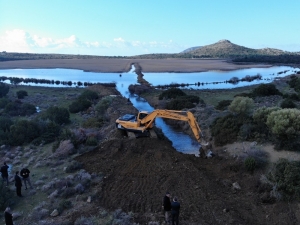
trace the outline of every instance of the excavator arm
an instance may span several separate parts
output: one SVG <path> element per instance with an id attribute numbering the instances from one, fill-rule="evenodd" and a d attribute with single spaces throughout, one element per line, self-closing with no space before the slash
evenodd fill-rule
<path id="1" fill-rule="evenodd" d="M 202 132 L 194 116 L 191 112 L 187 111 L 166 110 L 161 110 L 157 109 L 147 115 L 147 116 L 140 120 L 140 124 L 145 126 L 145 129 L 147 129 L 152 125 L 155 120 L 155 118 L 159 117 L 164 118 L 176 120 L 187 121 L 189 124 L 197 141 L 200 142 L 201 140 Z"/>

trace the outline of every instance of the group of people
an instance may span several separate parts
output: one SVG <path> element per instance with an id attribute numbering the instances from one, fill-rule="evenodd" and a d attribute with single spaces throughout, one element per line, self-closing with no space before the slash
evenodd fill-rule
<path id="1" fill-rule="evenodd" d="M 30 179 L 30 173 L 29 169 L 25 168 L 23 168 L 20 172 L 18 171 L 15 172 L 15 178 L 14 176 L 16 190 L 17 196 L 22 197 L 23 197 L 22 192 L 21 194 L 22 184 L 22 179 L 23 181 L 25 186 L 25 190 L 27 190 L 27 185 L 28 185 L 32 188 L 31 182 Z M 6 183 L 6 187 L 8 187 L 9 183 L 8 172 L 9 167 L 4 161 L 4 165 L 1 168 L 1 175 L 3 180 L 3 184 Z M 13 225 L 12 215 L 11 211 L 9 207 L 7 207 L 5 211 L 5 219 L 6 225 Z"/>
<path id="2" fill-rule="evenodd" d="M 163 203 L 162 207 L 164 211 L 165 217 L 165 222 L 166 224 L 170 224 L 170 218 L 171 216 L 172 224 L 173 225 L 179 225 L 179 218 L 180 204 L 177 197 L 173 197 L 172 202 L 171 199 L 171 194 L 168 192 L 166 192 L 166 194 L 163 199 Z"/>

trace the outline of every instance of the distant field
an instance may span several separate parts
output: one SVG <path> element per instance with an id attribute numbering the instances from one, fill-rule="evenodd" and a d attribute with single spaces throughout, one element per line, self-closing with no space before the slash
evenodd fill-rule
<path id="1" fill-rule="evenodd" d="M 135 63 L 139 65 L 143 72 L 201 72 L 211 70 L 232 70 L 244 68 L 263 67 L 269 67 L 272 65 L 262 64 L 244 64 L 242 65 L 230 63 L 225 60 L 217 59 L 154 59 L 118 59 L 120 58 L 112 59 L 105 58 L 101 59 L 50 59 L 28 60 L 21 60 L 0 62 L 0 69 L 30 69 L 53 68 L 60 68 L 77 69 L 96 72 L 114 72 L 118 73 L 130 71 L 130 66 Z"/>

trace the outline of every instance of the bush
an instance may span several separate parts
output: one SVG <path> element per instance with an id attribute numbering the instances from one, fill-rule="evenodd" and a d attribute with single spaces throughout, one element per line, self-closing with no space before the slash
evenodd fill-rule
<path id="1" fill-rule="evenodd" d="M 258 96 L 263 96 L 278 95 L 282 95 L 282 93 L 276 88 L 274 84 L 262 84 L 260 85 L 252 91 L 253 96 L 257 97 Z"/>
<path id="2" fill-rule="evenodd" d="M 298 150 L 300 133 L 300 110 L 296 109 L 282 109 L 273 112 L 268 116 L 266 124 L 267 124 L 273 135 L 277 138 L 278 142 L 276 145 L 277 148 L 286 148 L 290 150 Z"/>
<path id="3" fill-rule="evenodd" d="M 284 109 L 285 108 L 297 108 L 297 105 L 290 99 L 285 99 L 281 102 L 280 107 Z"/>
<path id="4" fill-rule="evenodd" d="M 86 145 L 91 146 L 97 146 L 98 144 L 98 142 L 96 138 L 94 137 L 88 137 L 86 141 Z"/>
<path id="5" fill-rule="evenodd" d="M 180 110 L 186 108 L 191 108 L 195 107 L 194 103 L 197 104 L 200 102 L 203 104 L 204 104 L 204 101 L 197 96 L 189 95 L 184 95 L 186 96 L 182 96 L 175 98 L 177 99 L 172 99 L 171 101 L 166 104 L 166 108 L 170 110 Z"/>
<path id="6" fill-rule="evenodd" d="M 247 157 L 244 162 L 245 164 L 246 169 L 250 172 L 253 172 L 256 168 L 257 164 L 255 159 L 252 157 Z"/>
<path id="7" fill-rule="evenodd" d="M 77 113 L 81 111 L 83 111 L 89 108 L 92 104 L 93 103 L 85 99 L 77 99 L 76 101 L 72 102 L 70 106 L 69 107 L 69 111 L 72 113 Z"/>
<path id="8" fill-rule="evenodd" d="M 59 209 L 57 209 L 60 214 L 66 209 L 68 209 L 72 208 L 72 202 L 68 200 L 63 200 L 59 203 L 58 208 Z"/>
<path id="9" fill-rule="evenodd" d="M 67 109 L 58 107 L 56 106 L 52 106 L 48 108 L 42 116 L 43 119 L 49 119 L 51 121 L 56 123 L 60 125 L 69 123 L 69 119 L 70 115 Z"/>
<path id="10" fill-rule="evenodd" d="M 112 97 L 108 96 L 107 96 L 103 98 L 97 103 L 96 107 L 95 107 L 97 112 L 102 115 L 104 114 L 110 105 L 113 99 Z"/>
<path id="11" fill-rule="evenodd" d="M 38 125 L 36 122 L 24 120 L 21 120 L 12 125 L 10 129 L 9 141 L 12 146 L 16 146 L 21 145 L 25 143 L 29 143 L 36 138 L 40 136 L 40 130 Z"/>
<path id="12" fill-rule="evenodd" d="M 159 95 L 159 100 L 162 100 L 163 98 L 170 99 L 175 98 L 180 96 L 184 96 L 186 95 L 181 89 L 175 88 L 171 88 L 163 92 Z"/>
<path id="13" fill-rule="evenodd" d="M 67 166 L 66 171 L 67 173 L 71 173 L 76 171 L 82 169 L 83 165 L 77 161 L 73 161 L 72 163 Z"/>
<path id="14" fill-rule="evenodd" d="M 104 122 L 103 118 L 89 118 L 83 122 L 82 125 L 83 128 L 99 128 L 103 126 Z"/>
<path id="15" fill-rule="evenodd" d="M 298 161 L 291 161 L 291 162 L 285 159 L 280 159 L 275 165 L 273 171 L 269 174 L 269 178 L 274 181 L 277 185 L 277 189 L 283 194 L 284 199 L 289 200 L 295 199 L 299 200 L 300 198 L 300 162 Z"/>
<path id="16" fill-rule="evenodd" d="M 6 95 L 9 91 L 9 85 L 8 85 L 4 83 L 0 82 L 0 98 L 5 97 L 3 96 L 7 96 Z"/>
<path id="17" fill-rule="evenodd" d="M 235 113 L 240 114 L 249 114 L 252 110 L 254 106 L 254 100 L 248 97 L 235 97 L 234 99 L 228 107 L 229 110 Z"/>
<path id="18" fill-rule="evenodd" d="M 22 99 L 26 96 L 28 96 L 28 94 L 25 90 L 21 90 L 16 92 L 17 96 L 18 99 Z"/>
<path id="19" fill-rule="evenodd" d="M 218 110 L 226 110 L 230 104 L 231 104 L 232 100 L 222 100 L 222 102 L 221 100 L 215 108 Z"/>
<path id="20" fill-rule="evenodd" d="M 0 109 L 4 109 L 6 106 L 10 101 L 6 98 L 2 97 L 1 99 L 0 97 Z"/>
<path id="21" fill-rule="evenodd" d="M 235 116 L 231 114 L 224 117 L 220 117 L 214 120 L 214 121 L 211 126 L 210 125 L 212 135 L 214 138 L 214 142 L 216 146 L 221 146 L 230 143 L 232 143 L 237 140 L 238 134 L 242 125 L 245 123 L 249 122 L 249 118 L 240 116 Z"/>
<path id="22" fill-rule="evenodd" d="M 91 101 L 99 98 L 98 94 L 97 93 L 97 92 L 89 90 L 86 90 L 77 98 L 83 100 L 87 100 Z"/>
<path id="23" fill-rule="evenodd" d="M 254 111 L 252 118 L 253 118 L 254 125 L 254 129 L 256 133 L 266 139 L 268 139 L 269 138 L 270 130 L 266 123 L 267 121 L 268 116 L 273 112 L 281 109 L 278 107 L 262 107 Z"/>
<path id="24" fill-rule="evenodd" d="M 36 108 L 32 104 L 26 103 L 22 104 L 18 102 L 11 102 L 7 104 L 4 110 L 4 112 L 10 115 L 11 116 L 28 116 L 34 114 L 36 112 Z"/>

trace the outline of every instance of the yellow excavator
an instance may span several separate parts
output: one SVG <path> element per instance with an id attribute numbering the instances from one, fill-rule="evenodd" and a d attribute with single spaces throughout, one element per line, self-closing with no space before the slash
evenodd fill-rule
<path id="1" fill-rule="evenodd" d="M 207 145 L 207 143 L 202 142 L 202 136 L 203 138 L 202 132 L 194 116 L 191 112 L 187 111 L 164 110 L 160 109 L 157 109 L 151 112 L 144 111 L 140 111 L 137 116 L 129 114 L 123 115 L 125 116 L 119 117 L 116 121 L 116 128 L 127 131 L 128 137 L 138 137 L 143 136 L 156 137 L 155 133 L 152 129 L 154 126 L 155 118 L 159 117 L 164 118 L 183 121 L 187 121 L 189 124 L 197 141 L 202 145 Z"/>

